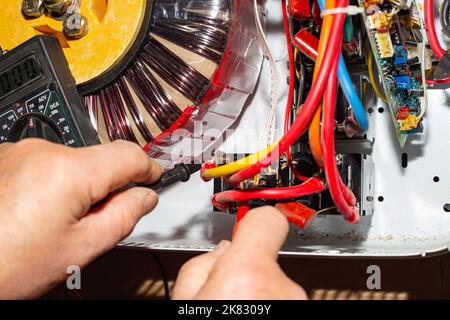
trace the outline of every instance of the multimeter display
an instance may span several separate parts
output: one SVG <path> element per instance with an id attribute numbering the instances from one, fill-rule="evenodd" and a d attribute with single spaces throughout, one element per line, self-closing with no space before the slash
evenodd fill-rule
<path id="1" fill-rule="evenodd" d="M 81 147 L 99 143 L 98 135 L 91 123 L 81 97 L 77 91 L 76 85 L 68 67 L 67 61 L 57 39 L 50 36 L 36 36 L 0 57 L 0 143 L 7 142 L 16 142 L 28 138 L 39 138 L 73 147 Z"/>
<path id="2" fill-rule="evenodd" d="M 12 92 L 20 88 L 35 79 L 42 75 L 35 56 L 29 56 L 22 61 L 6 70 L 0 72 L 0 99 Z"/>

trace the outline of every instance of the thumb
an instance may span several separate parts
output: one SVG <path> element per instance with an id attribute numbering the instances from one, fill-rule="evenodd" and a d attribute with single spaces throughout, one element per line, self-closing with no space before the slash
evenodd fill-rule
<path id="1" fill-rule="evenodd" d="M 173 294 L 173 299 L 180 300 L 191 300 L 196 296 L 207 281 L 211 272 L 213 269 L 217 260 L 226 252 L 230 245 L 230 241 L 222 240 L 213 251 L 199 256 L 192 259 L 183 265 L 179 272 Z"/>
<path id="2" fill-rule="evenodd" d="M 129 235 L 142 217 L 153 210 L 158 203 L 158 195 L 152 190 L 145 188 L 132 188 L 116 193 L 109 198 L 107 202 L 96 208 L 86 216 L 75 226 L 79 232 L 78 237 L 82 237 L 86 243 L 85 251 L 88 255 L 87 260 L 93 259 L 98 256 L 111 249 L 119 242 Z"/>
<path id="3" fill-rule="evenodd" d="M 280 211 L 273 207 L 266 206 L 251 210 L 240 223 L 240 224 L 232 244 L 233 249 L 237 247 L 242 254 L 256 257 L 261 256 L 267 256 L 276 261 L 278 256 L 278 251 L 280 250 L 284 243 L 288 234 L 289 227 L 287 219 Z"/>

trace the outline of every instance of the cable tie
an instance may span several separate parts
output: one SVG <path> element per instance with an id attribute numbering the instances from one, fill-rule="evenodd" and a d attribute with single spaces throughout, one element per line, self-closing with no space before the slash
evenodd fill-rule
<path id="1" fill-rule="evenodd" d="M 333 15 L 340 14 L 344 13 L 348 15 L 356 15 L 364 13 L 364 8 L 356 6 L 349 6 L 345 7 L 340 7 L 329 9 L 327 9 L 321 12 L 321 16 L 322 18 L 328 15 Z"/>

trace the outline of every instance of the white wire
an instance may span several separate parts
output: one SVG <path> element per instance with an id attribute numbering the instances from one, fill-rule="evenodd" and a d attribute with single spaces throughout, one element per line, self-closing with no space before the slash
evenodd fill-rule
<path id="1" fill-rule="evenodd" d="M 322 18 L 328 15 L 334 15 L 342 13 L 346 13 L 348 15 L 354 15 L 363 14 L 365 9 L 358 6 L 354 6 L 350 5 L 346 7 L 340 7 L 323 10 L 320 14 Z"/>
<path id="2" fill-rule="evenodd" d="M 260 17 L 260 13 L 258 4 L 258 0 L 254 0 L 254 13 L 258 36 L 258 40 L 264 53 L 264 55 L 268 60 L 270 65 L 271 79 L 270 107 L 268 121 L 265 130 L 265 139 L 260 143 L 260 147 L 263 148 L 274 143 L 275 136 L 276 106 L 278 101 L 279 91 L 279 75 L 275 59 L 273 54 L 269 46 L 267 38 L 262 25 Z"/>
<path id="3" fill-rule="evenodd" d="M 277 63 L 287 58 L 288 56 L 288 51 L 287 44 L 284 48 L 283 55 L 279 58 L 276 59 L 276 61 Z"/>

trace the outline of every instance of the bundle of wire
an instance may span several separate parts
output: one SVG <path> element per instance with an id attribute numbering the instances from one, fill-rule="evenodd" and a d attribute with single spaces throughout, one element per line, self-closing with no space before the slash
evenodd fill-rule
<path id="1" fill-rule="evenodd" d="M 338 210 L 349 223 L 358 223 L 359 215 L 356 205 L 356 198 L 350 189 L 345 185 L 340 177 L 336 161 L 334 135 L 335 125 L 334 120 L 337 89 L 337 72 L 340 59 L 344 23 L 346 18 L 346 13 L 338 13 L 331 15 L 325 15 L 322 25 L 322 31 L 315 68 L 315 75 L 312 87 L 307 98 L 290 128 L 286 120 L 286 132 L 279 142 L 258 153 L 237 162 L 214 168 L 205 168 L 202 173 L 203 179 L 225 178 L 230 185 L 238 186 L 242 182 L 251 178 L 260 173 L 260 171 L 276 161 L 283 153 L 288 152 L 289 148 L 304 134 L 311 124 L 310 130 L 319 130 L 320 147 L 316 155 L 316 160 L 321 160 L 325 173 L 328 188 Z M 312 178 L 301 185 L 267 190 L 262 189 L 238 191 L 230 191 L 215 195 L 213 199 L 216 204 L 245 201 L 252 199 L 278 199 L 295 198 L 323 191 L 325 186 L 317 182 L 318 178 Z M 348 6 L 348 0 L 337 0 L 335 1 L 327 1 L 326 9 L 339 8 L 344 8 Z M 289 35 L 286 11 L 286 0 L 282 1 L 286 32 Z M 291 82 L 286 117 L 290 116 L 291 94 L 293 87 Z M 320 120 L 321 114 L 318 110 L 323 101 L 322 127 L 320 127 Z M 293 64 L 291 58 L 292 52 L 290 48 L 289 53 L 290 57 L 291 81 Z M 291 47 L 290 35 L 288 36 L 288 48 Z M 317 128 L 317 118 L 319 126 Z"/>

